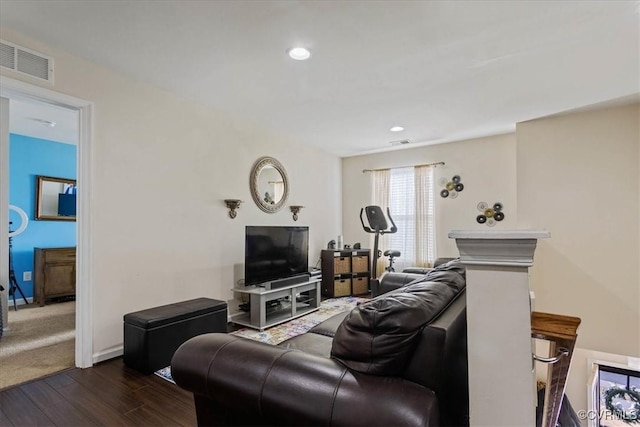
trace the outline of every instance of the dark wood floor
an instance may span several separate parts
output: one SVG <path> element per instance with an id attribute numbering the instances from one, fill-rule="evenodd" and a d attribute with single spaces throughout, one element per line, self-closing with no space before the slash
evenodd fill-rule
<path id="1" fill-rule="evenodd" d="M 154 375 L 145 375 L 124 366 L 122 358 L 117 358 L 86 369 L 70 369 L 57 374 L 0 391 L 0 426 L 90 426 L 97 425 L 120 426 L 192 426 L 197 425 L 192 395 L 177 386 Z"/>

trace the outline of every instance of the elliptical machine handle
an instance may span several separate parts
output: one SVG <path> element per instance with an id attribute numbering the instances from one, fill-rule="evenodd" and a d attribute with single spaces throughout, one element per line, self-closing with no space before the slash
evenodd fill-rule
<path id="1" fill-rule="evenodd" d="M 387 216 L 389 219 L 392 225 L 389 231 L 381 231 L 381 234 L 392 234 L 397 232 L 397 228 L 391 216 L 389 207 L 387 207 Z"/>
<path id="2" fill-rule="evenodd" d="M 373 233 L 373 230 L 369 227 L 364 224 L 363 217 L 362 217 L 364 210 L 364 208 L 361 208 L 360 213 L 360 217 L 361 223 L 363 227 L 364 230 L 369 233 Z"/>

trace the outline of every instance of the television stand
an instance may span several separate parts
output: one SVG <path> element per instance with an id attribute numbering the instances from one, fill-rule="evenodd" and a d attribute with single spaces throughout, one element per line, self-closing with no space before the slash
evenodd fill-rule
<path id="1" fill-rule="evenodd" d="M 249 295 L 249 311 L 235 314 L 231 319 L 233 323 L 261 330 L 265 329 L 315 311 L 319 309 L 321 298 L 321 278 L 312 278 L 304 282 L 274 289 L 268 289 L 257 286 L 250 286 L 243 288 L 234 288 L 233 292 Z"/>

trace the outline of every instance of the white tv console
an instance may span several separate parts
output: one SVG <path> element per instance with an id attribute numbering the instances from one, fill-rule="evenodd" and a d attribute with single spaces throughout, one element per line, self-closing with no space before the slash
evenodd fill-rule
<path id="1" fill-rule="evenodd" d="M 321 298 L 321 277 L 315 277 L 303 282 L 273 289 L 257 286 L 251 286 L 234 288 L 233 292 L 249 295 L 250 311 L 232 317 L 231 322 L 256 329 L 262 330 L 304 315 L 319 309 Z"/>

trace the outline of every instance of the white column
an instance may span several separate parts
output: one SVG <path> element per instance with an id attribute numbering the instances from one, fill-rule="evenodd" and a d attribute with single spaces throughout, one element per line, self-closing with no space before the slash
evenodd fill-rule
<path id="1" fill-rule="evenodd" d="M 466 267 L 470 412 L 470 423 L 471 427 L 482 426 L 535 426 L 535 377 L 533 371 L 530 311 L 531 313 L 528 269 L 532 265 L 537 239 L 551 237 L 548 231 L 451 231 L 448 236 L 456 240 L 462 262 Z"/>

